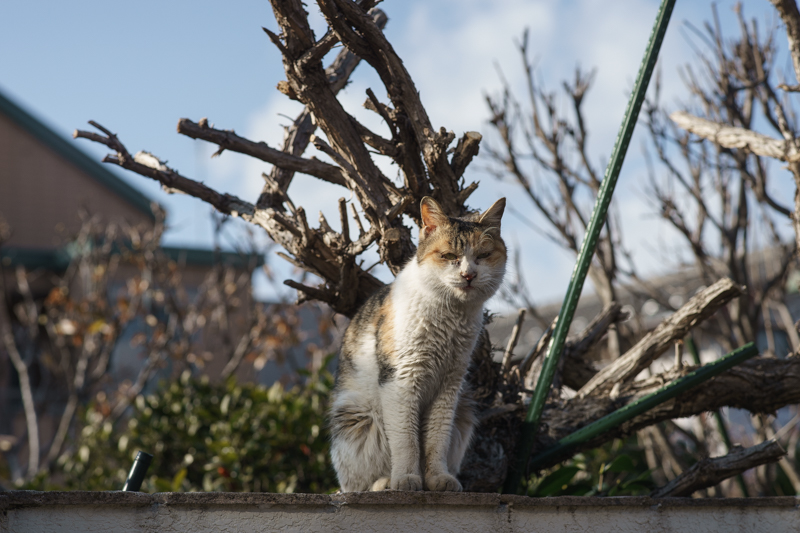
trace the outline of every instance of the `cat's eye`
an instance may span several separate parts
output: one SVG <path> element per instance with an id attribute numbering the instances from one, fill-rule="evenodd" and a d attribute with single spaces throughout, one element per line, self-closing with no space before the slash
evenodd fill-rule
<path id="1" fill-rule="evenodd" d="M 488 258 L 491 254 L 491 252 L 486 252 L 477 256 L 477 259 L 483 259 Z"/>
<path id="2" fill-rule="evenodd" d="M 442 258 L 449 261 L 453 261 L 458 259 L 458 256 L 452 253 L 445 253 L 447 254 L 442 254 Z"/>

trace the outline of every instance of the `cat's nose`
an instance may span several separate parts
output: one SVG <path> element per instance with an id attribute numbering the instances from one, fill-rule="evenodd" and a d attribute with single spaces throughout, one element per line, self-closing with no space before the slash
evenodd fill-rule
<path id="1" fill-rule="evenodd" d="M 467 273 L 462 272 L 461 275 L 467 282 L 471 282 L 476 276 L 476 273 L 472 272 L 465 272 Z"/>

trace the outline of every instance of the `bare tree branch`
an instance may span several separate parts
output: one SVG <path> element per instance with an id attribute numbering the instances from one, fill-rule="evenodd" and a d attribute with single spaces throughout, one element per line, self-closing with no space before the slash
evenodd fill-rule
<path id="1" fill-rule="evenodd" d="M 502 359 L 501 367 L 503 373 L 507 373 L 509 369 L 512 355 L 513 355 L 513 351 L 518 341 L 526 311 L 526 309 L 523 308 L 519 309 L 517 319 L 510 336 Z"/>
<path id="2" fill-rule="evenodd" d="M 287 171 L 304 173 L 336 185 L 346 186 L 346 181 L 342 174 L 342 170 L 333 165 L 314 159 L 306 159 L 269 147 L 265 142 L 254 142 L 237 135 L 232 131 L 220 130 L 209 126 L 207 119 L 201 119 L 199 124 L 184 118 L 179 120 L 177 128 L 178 132 L 191 138 L 204 140 L 216 144 L 221 148 L 248 155 L 269 163 Z"/>
<path id="3" fill-rule="evenodd" d="M 313 120 L 310 110 L 306 106 L 286 132 L 282 148 L 283 152 L 296 156 L 301 156 L 309 144 L 311 135 L 315 132 L 317 127 Z M 274 207 L 286 193 L 293 178 L 294 172 L 276 165 L 270 172 L 263 191 L 256 205 L 260 207 Z M 358 56 L 343 48 L 325 71 L 333 92 L 338 93 L 346 84 L 360 61 Z M 298 62 L 302 69 L 306 65 L 319 60 L 334 44 L 338 42 L 338 38 L 334 32 L 328 31 L 323 38 L 306 53 Z M 383 28 L 388 20 L 384 12 L 378 9 L 372 9 L 371 14 L 379 27 Z M 274 194 L 279 194 L 279 199 L 271 199 Z"/>
<path id="4" fill-rule="evenodd" d="M 669 402 L 664 403 L 624 424 L 570 451 L 568 455 L 593 448 L 612 439 L 628 436 L 638 430 L 666 420 L 690 416 L 725 407 L 745 409 L 753 413 L 772 413 L 782 407 L 800 402 L 800 363 L 800 357 L 792 357 L 782 360 L 760 357 L 756 357 L 712 379 Z M 540 437 L 536 449 L 543 449 L 585 425 L 617 409 L 662 387 L 667 383 L 696 370 L 696 366 L 685 366 L 622 386 L 617 399 L 596 395 L 583 398 L 578 397 L 547 405 L 541 421 L 547 429 Z M 553 458 L 549 465 L 557 464 L 562 458 Z"/>
<path id="5" fill-rule="evenodd" d="M 451 160 L 451 166 L 455 177 L 460 178 L 474 157 L 478 155 L 480 142 L 482 138 L 481 134 L 477 132 L 466 132 L 458 142 Z"/>
<path id="6" fill-rule="evenodd" d="M 597 372 L 596 368 L 586 360 L 585 356 L 602 340 L 611 325 L 625 321 L 630 317 L 624 312 L 619 304 L 614 302 L 608 305 L 596 316 L 592 320 L 581 333 L 567 339 L 560 364 L 560 373 L 563 384 L 577 391 L 583 387 Z"/>
<path id="7" fill-rule="evenodd" d="M 651 498 L 676 497 L 687 497 L 699 490 L 714 486 L 727 479 L 759 465 L 777 462 L 787 453 L 775 440 L 769 440 L 755 446 L 747 448 L 736 448 L 725 456 L 714 458 L 706 458 L 697 463 L 681 475 L 663 487 L 657 489 L 650 494 Z"/>
<path id="8" fill-rule="evenodd" d="M 319 4 L 322 12 L 331 27 L 337 34 L 343 44 L 370 64 L 377 72 L 386 88 L 398 118 L 407 116 L 407 120 L 396 120 L 395 124 L 402 131 L 413 133 L 413 138 L 420 149 L 429 172 L 429 179 L 433 188 L 433 194 L 442 204 L 446 211 L 455 215 L 462 214 L 463 206 L 458 203 L 457 179 L 447 159 L 447 148 L 455 136 L 441 128 L 437 130 L 432 125 L 414 84 L 402 61 L 377 25 L 352 2 L 344 0 L 321 0 Z"/>
<path id="9" fill-rule="evenodd" d="M 302 208 L 298 208 L 295 218 L 291 220 L 273 208 L 259 209 L 250 203 L 228 194 L 221 194 L 205 185 L 185 177 L 167 166 L 153 155 L 141 151 L 133 157 L 113 133 L 104 137 L 90 132 L 76 131 L 74 137 L 85 138 L 104 144 L 118 153 L 114 156 L 108 155 L 104 160 L 160 182 L 166 187 L 183 192 L 207 202 L 222 213 L 241 218 L 265 229 L 269 236 L 297 258 L 299 265 L 338 286 L 341 272 L 340 262 L 345 260 L 338 252 L 343 246 L 341 235 L 334 235 L 325 242 L 325 234 L 320 230 L 312 230 L 308 225 Z M 353 271 L 356 283 L 350 285 L 347 293 L 337 296 L 336 289 L 328 289 L 319 293 L 323 300 L 339 312 L 349 316 L 375 290 L 383 284 L 356 264 L 347 267 Z M 346 296 L 350 304 L 339 304 L 340 296 Z M 102 130 L 109 131 L 98 124 L 91 123 Z"/>
<path id="10" fill-rule="evenodd" d="M 683 338 L 689 330 L 713 314 L 721 307 L 742 293 L 743 289 L 728 278 L 724 278 L 696 295 L 670 317 L 645 336 L 633 347 L 618 359 L 599 372 L 580 389 L 579 396 L 584 397 L 611 388 L 614 383 L 623 383 L 632 379 L 677 340 Z"/>
<path id="11" fill-rule="evenodd" d="M 39 439 L 38 418 L 35 407 L 28 368 L 19 353 L 9 321 L 4 319 L 0 325 L 4 346 L 18 375 L 27 428 L 28 454 L 28 460 L 27 477 L 33 477 L 39 470 L 39 456 L 41 448 Z"/>
<path id="12" fill-rule="evenodd" d="M 789 48 L 794 68 L 796 79 L 800 82 L 800 13 L 795 0 L 770 0 L 778 12 L 786 27 Z"/>
<path id="13" fill-rule="evenodd" d="M 728 126 L 695 116 L 683 111 L 676 111 L 669 116 L 678 126 L 692 133 L 726 148 L 747 149 L 757 155 L 769 157 L 788 162 L 795 162 L 800 161 L 800 153 L 793 142 L 775 139 L 744 128 Z"/>

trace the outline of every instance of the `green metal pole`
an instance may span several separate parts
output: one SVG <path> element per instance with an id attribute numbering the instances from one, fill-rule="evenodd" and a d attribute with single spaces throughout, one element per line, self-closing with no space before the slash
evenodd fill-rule
<path id="1" fill-rule="evenodd" d="M 517 493 L 532 447 L 541 416 L 574 314 L 597 243 L 619 174 L 658 55 L 674 4 L 676 0 L 662 0 L 634 88 L 629 101 L 620 131 L 617 137 L 611 159 L 597 197 L 593 213 L 590 219 L 558 320 L 528 412 L 521 429 L 522 434 L 517 453 L 517 459 L 510 466 L 503 489 L 503 493 Z"/>
<path id="2" fill-rule="evenodd" d="M 715 411 L 713 413 L 717 426 L 719 432 L 726 447 L 726 451 L 730 452 L 733 447 L 725 422 L 720 411 Z M 688 350 L 692 356 L 693 360 L 696 365 L 700 365 L 701 363 L 700 357 L 693 336 L 688 336 L 685 341 Z M 749 493 L 746 484 L 742 475 L 738 474 L 736 477 L 737 484 L 742 492 L 744 497 L 749 497 Z"/>
<path id="3" fill-rule="evenodd" d="M 621 408 L 561 439 L 557 444 L 531 459 L 531 469 L 539 469 L 553 459 L 567 453 L 570 449 L 614 428 L 683 393 L 717 375 L 757 355 L 758 351 L 753 343 L 749 343 L 724 357 L 700 368 L 668 384 L 654 392 Z"/>

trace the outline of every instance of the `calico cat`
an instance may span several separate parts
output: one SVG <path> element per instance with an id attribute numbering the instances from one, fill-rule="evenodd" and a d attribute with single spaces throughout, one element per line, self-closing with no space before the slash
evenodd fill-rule
<path id="1" fill-rule="evenodd" d="M 456 478 L 476 422 L 464 377 L 483 324 L 483 305 L 498 289 L 504 276 L 507 252 L 499 230 L 506 199 L 500 199 L 485 212 L 461 218 L 449 218 L 436 201 L 428 196 L 421 201 L 422 224 L 417 253 L 390 284 L 371 296 L 354 317 L 344 335 L 330 415 L 332 441 L 331 456 L 343 492 L 390 489 L 407 490 L 459 491 L 463 488 Z"/>

